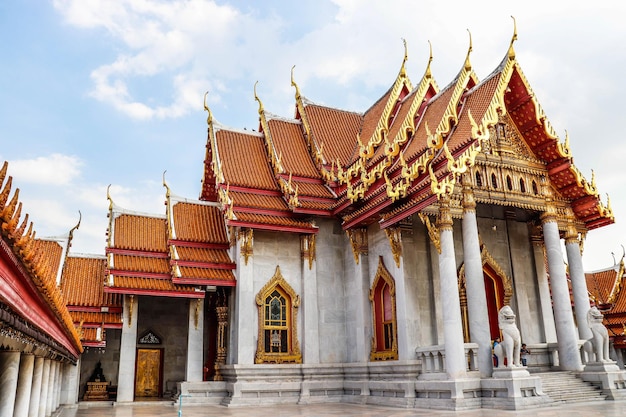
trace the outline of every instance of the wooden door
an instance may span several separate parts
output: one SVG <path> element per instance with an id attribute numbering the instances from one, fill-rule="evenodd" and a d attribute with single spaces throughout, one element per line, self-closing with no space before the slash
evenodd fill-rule
<path id="1" fill-rule="evenodd" d="M 161 392 L 162 358 L 162 349 L 137 349 L 136 371 L 135 392 L 135 397 L 159 397 Z"/>

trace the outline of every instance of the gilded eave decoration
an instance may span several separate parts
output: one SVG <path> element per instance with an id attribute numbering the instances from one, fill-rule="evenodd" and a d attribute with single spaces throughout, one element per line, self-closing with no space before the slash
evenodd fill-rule
<path id="1" fill-rule="evenodd" d="M 368 255 L 368 240 L 367 229 L 363 228 L 358 229 L 350 229 L 346 230 L 347 237 L 349 238 L 354 258 L 356 264 L 359 264 L 360 255 Z"/>
<path id="2" fill-rule="evenodd" d="M 418 215 L 420 219 L 427 229 L 429 237 L 431 241 L 437 250 L 440 255 L 441 253 L 440 233 L 437 226 L 431 222 L 429 217 L 427 214 L 420 212 Z"/>
<path id="3" fill-rule="evenodd" d="M 389 227 L 384 229 L 386 235 L 388 239 L 395 263 L 398 268 L 400 267 L 400 261 L 402 254 L 402 241 L 401 237 L 402 233 L 400 227 Z"/>
<path id="4" fill-rule="evenodd" d="M 237 236 L 240 241 L 240 253 L 244 258 L 245 265 L 247 265 L 249 259 L 253 254 L 253 228 L 245 228 L 238 231 Z"/>
<path id="5" fill-rule="evenodd" d="M 317 235 L 313 234 L 300 235 L 301 249 L 301 254 L 302 258 L 308 261 L 309 270 L 311 270 L 313 265 L 313 261 L 315 260 L 316 256 L 316 236 Z"/>

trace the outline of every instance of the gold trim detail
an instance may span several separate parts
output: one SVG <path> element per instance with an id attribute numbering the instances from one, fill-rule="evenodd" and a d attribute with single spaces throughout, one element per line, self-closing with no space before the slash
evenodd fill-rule
<path id="1" fill-rule="evenodd" d="M 308 261 L 309 270 L 313 269 L 312 268 L 313 262 L 316 258 L 316 236 L 317 235 L 313 234 L 300 235 L 301 251 L 301 255 L 303 259 L 307 259 Z"/>
<path id="2" fill-rule="evenodd" d="M 400 267 L 400 259 L 402 255 L 402 250 L 401 227 L 389 227 L 384 229 L 386 235 L 389 241 L 391 249 L 395 263 L 398 268 Z"/>
<path id="3" fill-rule="evenodd" d="M 427 214 L 420 212 L 418 215 L 423 224 L 426 226 L 431 241 L 437 250 L 440 255 L 441 253 L 440 233 L 438 228 L 435 224 L 431 223 L 429 216 Z"/>
<path id="4" fill-rule="evenodd" d="M 347 237 L 349 238 L 354 258 L 356 264 L 359 264 L 359 255 L 368 255 L 368 238 L 367 231 L 364 227 L 360 229 L 352 229 L 346 230 Z"/>
<path id="5" fill-rule="evenodd" d="M 130 296 L 129 294 L 128 305 L 128 327 L 130 328 L 132 324 L 132 320 L 134 305 L 134 298 L 135 296 L 131 294 Z"/>
<path id="6" fill-rule="evenodd" d="M 247 265 L 249 259 L 253 254 L 253 229 L 249 228 L 238 230 L 237 234 L 237 238 L 241 241 L 240 246 L 240 254 L 244 257 L 245 265 Z"/>
<path id="7" fill-rule="evenodd" d="M 278 265 L 274 275 L 259 292 L 255 299 L 258 310 L 258 327 L 257 350 L 255 358 L 255 363 L 302 363 L 302 359 L 297 334 L 297 314 L 300 303 L 300 299 L 293 289 L 283 277 Z M 264 321 L 264 308 L 265 299 L 277 288 L 288 297 L 289 308 L 287 314 L 288 342 L 288 352 L 284 353 L 264 352 L 264 334 L 265 330 Z"/>
<path id="8" fill-rule="evenodd" d="M 395 282 L 392 276 L 384 265 L 383 257 L 380 256 L 377 270 L 375 278 L 369 293 L 369 299 L 371 303 L 373 333 L 371 345 L 370 360 L 371 361 L 398 360 L 397 327 L 396 298 Z M 389 286 L 392 306 L 392 320 L 393 338 L 391 350 L 377 351 L 376 324 L 376 296 L 375 291 L 381 280 Z M 377 301 L 382 303 L 382 299 Z"/>

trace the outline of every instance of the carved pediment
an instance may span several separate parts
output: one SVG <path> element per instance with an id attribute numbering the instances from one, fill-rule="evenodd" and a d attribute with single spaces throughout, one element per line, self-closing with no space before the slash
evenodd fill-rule
<path id="1" fill-rule="evenodd" d="M 138 344 L 143 344 L 158 345 L 162 343 L 162 341 L 160 337 L 155 333 L 151 330 L 146 330 L 140 337 L 138 341 Z"/>

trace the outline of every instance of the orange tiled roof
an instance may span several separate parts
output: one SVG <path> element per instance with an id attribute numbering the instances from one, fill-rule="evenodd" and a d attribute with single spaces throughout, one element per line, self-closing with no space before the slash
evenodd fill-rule
<path id="1" fill-rule="evenodd" d="M 168 259 L 164 256 L 158 257 L 140 256 L 120 254 L 113 254 L 113 264 L 109 266 L 109 269 L 117 271 L 126 271 L 138 273 L 159 274 L 169 274 L 170 270 Z"/>
<path id="2" fill-rule="evenodd" d="M 281 194 L 266 195 L 262 194 L 247 192 L 243 192 L 230 190 L 228 194 L 232 201 L 233 207 L 243 207 L 256 208 L 270 210 L 276 210 L 289 211 L 288 207 Z"/>
<path id="3" fill-rule="evenodd" d="M 228 239 L 225 228 L 223 214 L 221 210 L 217 205 L 197 204 L 186 202 L 179 202 L 173 205 L 173 222 L 176 234 L 176 239 L 192 242 L 198 242 L 224 244 L 228 244 Z"/>
<path id="4" fill-rule="evenodd" d="M 309 178 L 322 178 L 312 159 L 308 149 L 308 146 L 304 137 L 301 122 L 297 121 L 288 121 L 281 119 L 269 119 L 268 122 L 273 143 L 280 157 L 281 163 L 286 173 Z"/>
<path id="5" fill-rule="evenodd" d="M 589 293 L 595 298 L 597 303 L 606 304 L 608 301 L 616 281 L 618 270 L 613 267 L 608 269 L 589 273 L 585 273 L 586 280 Z"/>
<path id="6" fill-rule="evenodd" d="M 235 278 L 233 273 L 231 270 L 219 269 L 199 268 L 193 267 L 180 267 L 181 274 L 181 278 L 190 278 L 200 280 L 204 279 L 206 280 L 229 281 L 235 282 Z"/>
<path id="7" fill-rule="evenodd" d="M 174 284 L 170 278 L 163 279 L 143 277 L 131 277 L 114 275 L 112 278 L 113 280 L 113 285 L 109 285 L 109 291 L 114 292 L 110 289 L 116 288 L 115 292 L 121 292 L 129 294 L 133 294 L 135 292 L 142 292 L 142 294 L 167 295 L 168 292 L 173 293 L 188 294 L 196 294 L 194 298 L 199 298 L 199 294 L 195 290 L 195 286 L 181 285 Z"/>
<path id="8" fill-rule="evenodd" d="M 166 219 L 159 217 L 151 217 L 142 215 L 130 214 L 120 214 L 114 221 L 114 248 L 142 251 L 163 252 L 167 252 L 166 235 Z"/>
<path id="9" fill-rule="evenodd" d="M 264 139 L 261 134 L 245 133 L 221 129 L 215 133 L 218 150 L 224 177 L 224 183 L 233 186 L 240 186 L 254 189 L 271 190 L 278 190 L 274 176 L 271 170 Z M 253 171 L 255 175 L 250 175 Z"/>
<path id="10" fill-rule="evenodd" d="M 227 250 L 221 249 L 215 249 L 199 247 L 188 247 L 177 245 L 176 250 L 180 260 L 187 260 L 197 262 L 202 262 L 226 264 L 230 264 L 231 260 Z"/>
<path id="11" fill-rule="evenodd" d="M 69 256 L 66 259 L 61 281 L 61 291 L 64 297 L 66 305 L 71 306 L 102 307 L 100 306 L 116 306 L 121 307 L 122 303 L 121 296 L 116 294 L 106 294 L 103 290 L 107 262 L 106 257 Z"/>
<path id="12" fill-rule="evenodd" d="M 310 125 L 313 138 L 317 144 L 318 148 L 323 146 L 322 154 L 329 163 L 339 161 L 341 165 L 345 167 L 350 161 L 355 149 L 357 142 L 357 134 L 360 134 L 363 118 L 362 114 L 322 106 L 306 102 L 305 107 L 306 115 Z"/>

